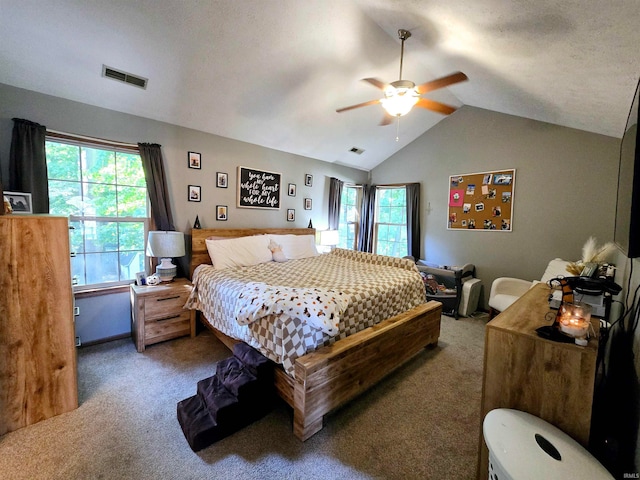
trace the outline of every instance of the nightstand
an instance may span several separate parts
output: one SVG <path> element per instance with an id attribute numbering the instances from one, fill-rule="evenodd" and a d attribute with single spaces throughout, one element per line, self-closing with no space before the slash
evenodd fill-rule
<path id="1" fill-rule="evenodd" d="M 130 287 L 130 291 L 132 318 L 132 337 L 138 352 L 143 352 L 148 345 L 183 336 L 189 335 L 193 338 L 195 334 L 195 310 L 187 310 L 184 306 L 191 291 L 192 287 L 189 281 L 183 278 L 177 278 L 173 282 L 150 286 L 138 286 L 133 283 Z"/>

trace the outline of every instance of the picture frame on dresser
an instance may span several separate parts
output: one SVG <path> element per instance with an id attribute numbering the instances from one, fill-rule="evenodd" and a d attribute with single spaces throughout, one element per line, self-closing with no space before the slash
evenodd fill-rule
<path id="1" fill-rule="evenodd" d="M 4 191 L 3 196 L 7 198 L 11 206 L 13 213 L 20 214 L 32 214 L 32 197 L 31 193 L 23 192 Z"/>

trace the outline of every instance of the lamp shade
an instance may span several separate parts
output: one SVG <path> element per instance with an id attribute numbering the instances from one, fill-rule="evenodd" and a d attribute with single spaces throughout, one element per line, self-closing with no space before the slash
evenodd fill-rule
<path id="1" fill-rule="evenodd" d="M 171 282 L 177 273 L 177 267 L 172 263 L 171 258 L 185 256 L 185 251 L 184 234 L 180 232 L 166 231 L 152 231 L 148 233 L 147 246 L 147 256 L 161 258 L 160 263 L 156 268 L 156 274 L 162 282 Z"/>
<path id="2" fill-rule="evenodd" d="M 148 235 L 147 248 L 147 256 L 164 258 L 177 257 L 185 256 L 185 250 L 184 235 L 182 232 L 166 231 L 150 231 Z"/>
<path id="3" fill-rule="evenodd" d="M 320 244 L 326 246 L 336 246 L 339 242 L 339 234 L 338 230 L 326 230 L 320 232 Z"/>

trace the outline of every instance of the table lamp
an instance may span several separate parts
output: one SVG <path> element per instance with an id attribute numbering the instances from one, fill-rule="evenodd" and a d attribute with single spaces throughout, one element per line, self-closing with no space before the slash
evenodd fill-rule
<path id="1" fill-rule="evenodd" d="M 176 275 L 177 271 L 177 266 L 172 263 L 172 258 L 184 256 L 185 252 L 184 234 L 182 232 L 166 231 L 150 231 L 148 235 L 146 252 L 147 256 L 160 258 L 160 263 L 156 268 L 156 273 L 162 282 L 171 282 Z"/>
<path id="2" fill-rule="evenodd" d="M 329 250 L 332 250 L 334 246 L 339 243 L 339 230 L 326 230 L 320 232 L 320 245 L 329 247 Z"/>

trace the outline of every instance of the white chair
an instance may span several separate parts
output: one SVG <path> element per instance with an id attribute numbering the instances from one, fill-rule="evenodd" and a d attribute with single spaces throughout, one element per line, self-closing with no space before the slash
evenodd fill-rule
<path id="1" fill-rule="evenodd" d="M 490 319 L 507 308 L 535 284 L 540 283 L 545 283 L 554 278 L 571 276 L 566 269 L 570 262 L 557 258 L 550 261 L 545 271 L 540 280 L 529 281 L 515 278 L 505 277 L 496 278 L 492 283 L 489 300 L 490 313 Z"/>

